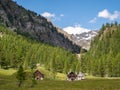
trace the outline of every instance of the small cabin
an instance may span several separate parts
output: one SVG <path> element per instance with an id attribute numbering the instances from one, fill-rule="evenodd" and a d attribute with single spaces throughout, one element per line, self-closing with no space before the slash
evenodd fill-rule
<path id="1" fill-rule="evenodd" d="M 44 78 L 44 74 L 43 74 L 38 70 L 37 69 L 34 73 L 34 76 L 36 80 L 43 80 Z"/>
<path id="2" fill-rule="evenodd" d="M 78 75 L 73 72 L 69 72 L 71 73 L 68 73 L 67 78 L 68 81 L 72 81 L 76 80 L 77 76 Z"/>
<path id="3" fill-rule="evenodd" d="M 81 72 L 77 75 L 77 79 L 75 80 L 84 80 L 85 78 L 85 74 Z"/>

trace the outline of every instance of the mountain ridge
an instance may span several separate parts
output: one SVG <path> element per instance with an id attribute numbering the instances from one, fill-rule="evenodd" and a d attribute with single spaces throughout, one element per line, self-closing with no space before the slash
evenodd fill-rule
<path id="1" fill-rule="evenodd" d="M 58 32 L 57 27 L 56 27 L 49 21 L 45 18 L 40 15 L 36 15 L 38 14 L 29 10 L 27 10 L 21 6 L 18 5 L 14 2 L 10 0 L 0 0 L 0 24 L 4 25 L 10 28 L 11 28 L 18 33 L 21 34 L 21 33 L 26 36 L 30 36 L 30 37 L 39 41 L 42 42 L 49 44 L 53 46 L 58 46 L 64 48 L 64 49 L 72 51 L 74 53 L 80 53 L 80 49 L 81 47 L 75 44 L 71 41 L 64 35 L 62 33 Z"/>

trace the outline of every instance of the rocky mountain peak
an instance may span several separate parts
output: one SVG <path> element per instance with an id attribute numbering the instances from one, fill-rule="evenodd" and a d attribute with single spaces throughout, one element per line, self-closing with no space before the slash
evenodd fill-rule
<path id="1" fill-rule="evenodd" d="M 78 45 L 87 50 L 89 50 L 90 46 L 91 40 L 95 39 L 94 38 L 98 33 L 98 31 L 92 30 L 91 31 L 80 33 L 82 34 L 72 34 L 72 35 L 71 39 Z"/>

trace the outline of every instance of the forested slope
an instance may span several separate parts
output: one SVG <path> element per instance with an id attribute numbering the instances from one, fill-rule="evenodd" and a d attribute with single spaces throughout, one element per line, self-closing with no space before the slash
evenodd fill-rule
<path id="1" fill-rule="evenodd" d="M 58 47 L 54 47 L 47 44 L 40 43 L 40 42 L 29 39 L 18 34 L 12 31 L 7 29 L 6 27 L 2 26 L 0 26 L 0 64 L 1 68 L 6 68 L 6 69 L 11 67 L 12 68 L 17 68 L 22 64 L 26 69 L 31 67 L 32 65 L 36 65 L 38 63 L 42 66 L 43 66 L 48 70 L 52 71 L 53 72 L 62 72 L 66 73 L 71 70 L 76 70 L 76 66 L 78 62 L 76 55 L 70 52 Z"/>
<path id="2" fill-rule="evenodd" d="M 91 44 L 91 48 L 90 48 L 89 52 L 82 57 L 83 68 L 83 72 L 84 71 L 90 74 L 97 76 L 108 76 L 113 77 L 113 76 L 117 77 L 120 76 L 120 24 L 116 24 L 118 23 L 116 21 L 113 25 L 113 23 L 111 24 L 107 23 L 106 25 L 103 25 L 99 33 L 92 42 Z"/>

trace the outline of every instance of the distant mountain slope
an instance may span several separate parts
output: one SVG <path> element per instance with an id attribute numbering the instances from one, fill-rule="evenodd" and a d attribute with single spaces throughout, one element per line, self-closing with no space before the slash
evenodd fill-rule
<path id="1" fill-rule="evenodd" d="M 69 26 L 65 28 L 63 28 L 64 31 L 68 33 L 68 35 L 67 35 L 71 41 L 72 41 L 76 44 L 80 46 L 84 49 L 89 50 L 91 42 L 91 39 L 92 41 L 97 34 L 98 34 L 98 30 L 92 30 L 84 28 L 79 25 L 75 25 L 74 27 Z"/>
<path id="2" fill-rule="evenodd" d="M 45 18 L 40 15 L 37 15 L 37 14 L 18 5 L 14 2 L 10 0 L 0 0 L 0 24 L 2 24 L 10 28 L 11 28 L 18 33 L 31 38 L 54 46 L 58 46 L 71 51 L 74 53 L 79 53 L 80 51 L 80 47 L 72 43 L 73 42 L 69 40 L 66 36 L 59 32 L 58 32 L 56 27 L 49 21 Z"/>
<path id="3" fill-rule="evenodd" d="M 98 33 L 98 31 L 93 31 L 95 30 L 91 31 L 93 30 L 90 31 L 81 33 L 82 34 L 72 34 L 71 37 L 72 41 L 76 44 L 87 50 L 89 50 L 91 42 Z"/>

